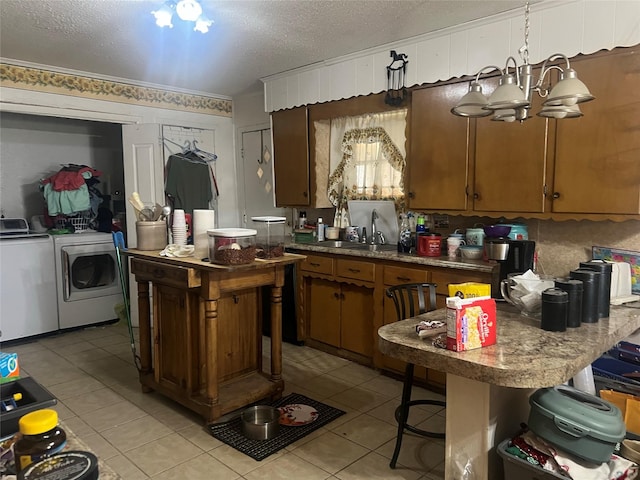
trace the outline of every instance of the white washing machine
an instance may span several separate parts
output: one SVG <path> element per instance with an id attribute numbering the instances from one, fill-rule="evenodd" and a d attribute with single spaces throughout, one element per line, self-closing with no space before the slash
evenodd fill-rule
<path id="1" fill-rule="evenodd" d="M 84 232 L 54 236 L 54 245 L 57 289 L 59 328 L 63 329 L 91 325 L 117 319 L 116 306 L 123 302 L 115 249 L 111 233 Z"/>

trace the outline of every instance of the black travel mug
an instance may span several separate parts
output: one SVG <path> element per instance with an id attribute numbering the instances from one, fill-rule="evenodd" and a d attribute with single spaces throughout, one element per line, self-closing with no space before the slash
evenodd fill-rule
<path id="1" fill-rule="evenodd" d="M 592 261 L 580 263 L 580 269 L 587 269 L 596 271 L 601 273 L 599 280 L 598 305 L 598 318 L 608 318 L 610 313 L 610 301 L 611 279 L 612 271 L 613 267 L 611 263 L 607 263 L 602 261 L 596 261 L 592 260 Z"/>
<path id="2" fill-rule="evenodd" d="M 599 284 L 599 279 L 600 273 L 593 270 L 582 269 L 578 269 L 570 272 L 570 278 L 580 280 L 583 282 L 582 323 L 597 323 L 599 318 L 598 315 L 597 303 Z"/>
<path id="3" fill-rule="evenodd" d="M 583 283 L 581 280 L 571 279 L 557 279 L 555 282 L 555 286 L 568 293 L 568 306 L 567 327 L 572 328 L 580 327 L 582 320 Z"/>
<path id="4" fill-rule="evenodd" d="M 568 308 L 568 293 L 559 288 L 550 288 L 542 291 L 541 328 L 546 331 L 559 332 L 566 331 L 567 326 Z"/>

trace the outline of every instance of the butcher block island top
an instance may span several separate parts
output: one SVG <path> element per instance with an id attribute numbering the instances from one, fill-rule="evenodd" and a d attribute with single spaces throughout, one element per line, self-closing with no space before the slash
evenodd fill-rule
<path id="1" fill-rule="evenodd" d="M 140 343 L 140 381 L 144 391 L 158 391 L 201 415 L 207 423 L 227 413 L 263 399 L 275 400 L 281 397 L 284 386 L 282 378 L 282 289 L 285 277 L 284 266 L 303 260 L 306 256 L 286 253 L 282 256 L 267 260 L 256 260 L 249 264 L 228 266 L 209 263 L 192 257 L 172 258 L 159 256 L 159 252 L 130 249 L 125 253 L 131 258 L 131 271 L 137 282 Z M 271 368 L 264 369 L 262 363 L 262 289 L 270 286 L 271 322 Z"/>

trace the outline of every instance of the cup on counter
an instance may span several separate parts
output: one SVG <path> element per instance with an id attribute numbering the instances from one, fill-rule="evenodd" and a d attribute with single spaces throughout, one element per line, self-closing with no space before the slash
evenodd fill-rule
<path id="1" fill-rule="evenodd" d="M 482 246 L 484 238 L 484 228 L 468 228 L 466 231 L 466 239 L 467 245 L 473 245 Z"/>
<path id="2" fill-rule="evenodd" d="M 356 226 L 347 226 L 345 230 L 345 240 L 349 241 L 350 242 L 358 242 L 359 240 L 358 227 Z"/>
<path id="3" fill-rule="evenodd" d="M 459 247 L 462 245 L 466 245 L 466 241 L 461 238 L 456 236 L 451 236 L 447 238 L 447 252 L 449 257 L 454 258 L 459 256 Z"/>
<path id="4" fill-rule="evenodd" d="M 333 226 L 329 226 L 326 228 L 326 232 L 325 236 L 327 240 L 336 240 L 339 238 L 340 228 L 338 227 Z"/>

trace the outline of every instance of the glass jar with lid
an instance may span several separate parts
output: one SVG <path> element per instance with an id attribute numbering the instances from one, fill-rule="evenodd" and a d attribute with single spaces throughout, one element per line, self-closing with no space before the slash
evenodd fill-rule
<path id="1" fill-rule="evenodd" d="M 275 216 L 255 216 L 257 217 L 250 217 L 257 232 L 256 245 L 256 254 L 257 258 L 265 259 L 269 259 L 283 256 L 284 252 L 285 226 L 286 218 Z"/>
<path id="2" fill-rule="evenodd" d="M 207 230 L 209 245 L 209 258 L 211 263 L 227 265 L 239 265 L 252 263 L 255 259 L 256 255 L 256 230 L 252 229 L 236 228 L 221 228 Z"/>

